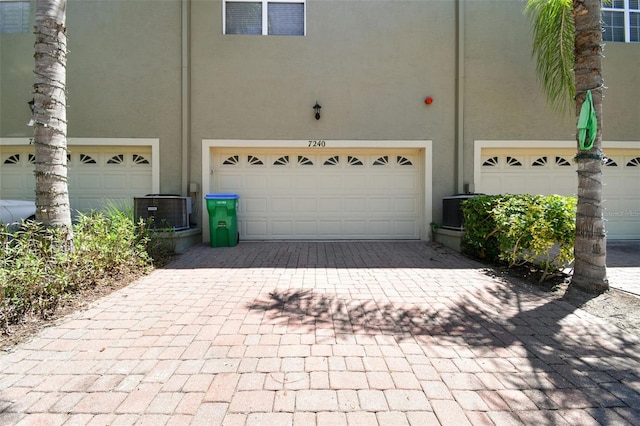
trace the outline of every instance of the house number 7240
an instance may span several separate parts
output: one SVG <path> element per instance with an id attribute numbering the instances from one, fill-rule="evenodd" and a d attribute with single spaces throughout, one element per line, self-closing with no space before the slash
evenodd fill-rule
<path id="1" fill-rule="evenodd" d="M 309 140 L 308 143 L 308 147 L 326 147 L 326 141 L 324 140 Z"/>

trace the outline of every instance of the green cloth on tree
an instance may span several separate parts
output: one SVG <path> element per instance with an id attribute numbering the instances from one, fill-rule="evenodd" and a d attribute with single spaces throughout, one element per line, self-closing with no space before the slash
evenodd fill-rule
<path id="1" fill-rule="evenodd" d="M 582 105 L 578 122 L 578 137 L 579 145 L 581 150 L 588 150 L 592 148 L 597 134 L 597 119 L 592 99 L 591 90 L 587 90 L 586 97 Z M 587 132 L 589 137 L 587 142 Z"/>

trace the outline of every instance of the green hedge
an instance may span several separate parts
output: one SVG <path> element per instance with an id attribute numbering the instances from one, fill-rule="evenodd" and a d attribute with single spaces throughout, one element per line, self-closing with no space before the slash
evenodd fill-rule
<path id="1" fill-rule="evenodd" d="M 576 198 L 554 195 L 545 196 L 525 194 L 518 195 L 477 196 L 464 201 L 462 207 L 465 233 L 461 243 L 462 252 L 473 257 L 493 262 L 505 262 L 511 267 L 531 262 L 544 272 L 541 280 L 545 279 L 548 275 L 573 261 L 573 249 L 575 238 L 575 220 Z"/>

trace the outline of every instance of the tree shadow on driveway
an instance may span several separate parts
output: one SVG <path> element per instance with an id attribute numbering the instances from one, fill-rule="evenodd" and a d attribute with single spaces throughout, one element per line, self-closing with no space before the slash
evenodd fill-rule
<path id="1" fill-rule="evenodd" d="M 555 298 L 543 297 L 507 280 L 496 280 L 498 285 L 467 294 L 444 310 L 442 305 L 428 301 L 418 304 L 394 303 L 384 300 L 354 300 L 347 297 L 306 289 L 277 290 L 258 298 L 247 308 L 264 312 L 263 323 L 285 324 L 292 333 L 315 333 L 318 339 L 327 333 L 317 333 L 321 329 L 333 329 L 336 345 L 352 336 L 385 336 L 385 343 L 390 335 L 399 344 L 415 341 L 430 360 L 445 358 L 471 367 L 469 372 L 476 377 L 469 379 L 468 390 L 482 392 L 485 397 L 498 399 L 514 411 L 522 410 L 521 419 L 527 423 L 528 410 L 542 411 L 548 424 L 556 424 L 558 411 L 584 410 L 601 424 L 640 424 L 640 339 L 578 309 L 567 301 L 568 295 Z M 458 373 L 440 373 L 444 382 L 455 381 Z M 523 395 L 536 406 L 529 407 L 521 400 Z"/>

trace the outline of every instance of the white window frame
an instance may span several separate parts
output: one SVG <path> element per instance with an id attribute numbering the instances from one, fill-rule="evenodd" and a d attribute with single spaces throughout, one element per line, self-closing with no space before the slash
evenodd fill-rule
<path id="1" fill-rule="evenodd" d="M 268 3 L 282 3 L 303 4 L 304 15 L 303 30 L 303 36 L 307 36 L 307 8 L 306 6 L 307 0 L 222 0 L 222 22 L 223 34 L 227 36 L 226 29 L 226 3 L 231 2 L 262 3 L 262 35 L 268 35 Z"/>
<path id="2" fill-rule="evenodd" d="M 614 7 L 610 5 L 603 4 L 602 11 L 619 13 L 623 13 L 624 19 L 624 31 L 625 43 L 635 42 L 637 41 L 631 41 L 631 22 L 630 17 L 632 13 L 637 13 L 640 17 L 640 10 L 630 8 L 630 0 L 623 0 L 624 4 L 622 8 L 618 7 Z M 616 42 L 623 42 L 621 41 L 613 41 Z"/>

